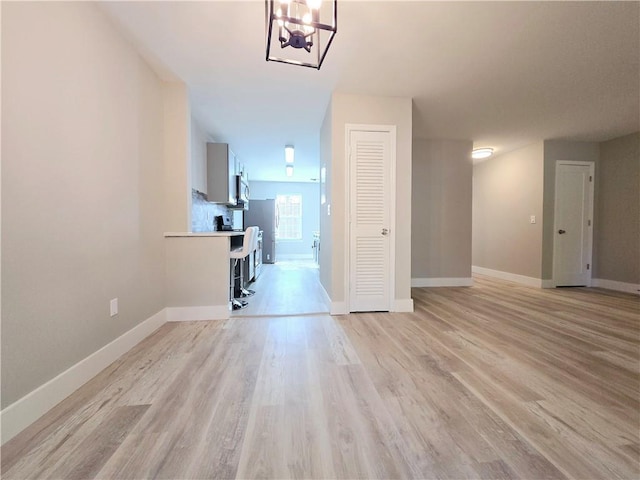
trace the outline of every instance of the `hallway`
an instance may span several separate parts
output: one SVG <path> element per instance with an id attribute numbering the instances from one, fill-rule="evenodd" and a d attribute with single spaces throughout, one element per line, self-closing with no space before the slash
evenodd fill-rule
<path id="1" fill-rule="evenodd" d="M 318 313 L 328 313 L 328 309 L 325 299 L 324 293 L 319 281 L 319 272 L 318 265 L 311 260 L 285 261 L 279 261 L 274 264 L 263 264 L 259 278 L 247 287 L 256 292 L 253 296 L 246 298 L 249 304 L 245 308 L 232 312 L 232 317 L 299 315 Z"/>

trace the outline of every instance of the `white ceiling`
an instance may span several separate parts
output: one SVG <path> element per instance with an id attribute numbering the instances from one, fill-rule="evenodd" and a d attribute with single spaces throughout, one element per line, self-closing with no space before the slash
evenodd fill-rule
<path id="1" fill-rule="evenodd" d="M 229 1 L 172 2 L 158 1 L 101 3 L 104 8 L 164 79 L 179 78 L 189 85 L 193 115 L 216 141 L 227 142 L 247 167 L 252 180 L 308 181 L 318 177 L 319 132 L 332 92 L 411 97 L 414 103 L 413 137 L 473 140 L 475 146 L 493 146 L 499 154 L 542 139 L 568 139 L 584 141 L 603 141 L 640 130 L 640 2 L 392 2 L 338 0 L 338 32 L 320 71 L 265 61 L 264 1 Z M 288 180 L 284 175 L 284 144 L 296 145 L 295 176 Z"/>

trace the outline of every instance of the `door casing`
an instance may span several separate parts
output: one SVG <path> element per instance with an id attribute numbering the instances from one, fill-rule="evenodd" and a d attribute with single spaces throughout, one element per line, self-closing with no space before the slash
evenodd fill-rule
<path id="1" fill-rule="evenodd" d="M 351 263 L 352 253 L 350 248 L 351 242 L 351 230 L 350 226 L 351 220 L 351 160 L 350 143 L 351 133 L 356 131 L 373 132 L 382 132 L 390 134 L 390 180 L 389 203 L 390 207 L 389 216 L 390 229 L 389 240 L 389 249 L 390 253 L 388 278 L 389 284 L 389 311 L 392 311 L 395 300 L 395 276 L 396 200 L 396 125 L 358 124 L 345 124 L 345 221 L 344 250 L 345 254 L 344 285 L 344 296 L 347 312 L 351 312 L 351 288 L 350 283 L 351 275 Z"/>
<path id="2" fill-rule="evenodd" d="M 593 266 L 592 256 L 593 244 L 593 221 L 594 199 L 595 171 L 595 163 L 587 161 L 579 161 L 557 160 L 555 167 L 554 213 L 553 248 L 553 286 L 555 287 L 564 282 L 558 282 L 557 262 L 558 248 L 558 230 L 563 227 L 558 223 L 559 217 L 558 213 L 559 205 L 558 199 L 559 183 L 558 167 L 562 165 L 575 166 L 585 166 L 589 167 L 589 174 L 591 178 L 588 188 L 588 196 L 586 209 L 587 211 L 587 220 L 591 225 L 583 225 L 587 232 L 587 238 L 586 257 L 585 262 L 589 264 L 588 277 L 585 283 L 587 287 L 591 285 Z"/>

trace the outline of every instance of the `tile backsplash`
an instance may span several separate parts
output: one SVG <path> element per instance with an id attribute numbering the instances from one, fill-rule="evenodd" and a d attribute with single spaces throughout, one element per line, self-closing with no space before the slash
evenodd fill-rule
<path id="1" fill-rule="evenodd" d="M 224 215 L 232 217 L 232 212 L 225 205 L 211 203 L 206 200 L 206 196 L 205 194 L 194 189 L 192 189 L 192 232 L 207 232 L 215 230 L 214 221 L 215 216 L 220 215 Z"/>

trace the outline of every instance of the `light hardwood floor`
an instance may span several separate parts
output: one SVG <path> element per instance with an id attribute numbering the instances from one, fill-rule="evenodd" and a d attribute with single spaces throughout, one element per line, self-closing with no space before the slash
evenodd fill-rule
<path id="1" fill-rule="evenodd" d="M 2 448 L 2 478 L 516 478 L 637 479 L 640 475 L 640 339 L 640 297 L 593 289 L 539 290 L 480 277 L 473 288 L 413 289 L 416 312 L 409 314 L 374 313 L 332 317 L 326 314 L 285 317 L 238 317 L 225 321 L 168 323 Z"/>
<path id="2" fill-rule="evenodd" d="M 324 301 L 324 296 L 320 282 L 318 265 L 312 260 L 299 260 L 295 261 L 279 261 L 274 264 L 263 264 L 261 276 L 247 288 L 255 291 L 255 295 L 244 299 L 249 302 L 246 307 L 232 313 L 233 317 L 260 316 L 268 315 L 272 316 L 296 314 L 328 313 L 328 308 Z"/>

